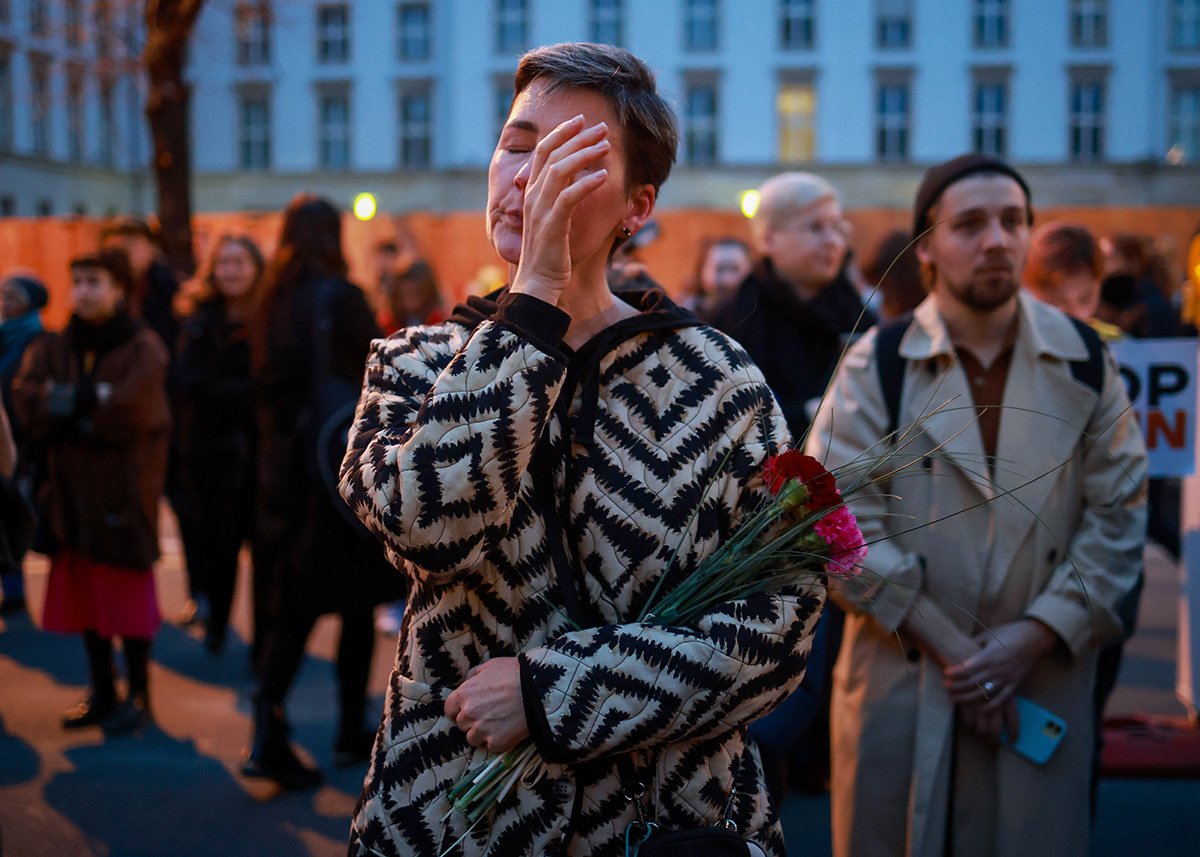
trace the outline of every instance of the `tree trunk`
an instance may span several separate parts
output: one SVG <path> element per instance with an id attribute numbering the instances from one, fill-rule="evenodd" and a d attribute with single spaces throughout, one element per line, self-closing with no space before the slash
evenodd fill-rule
<path id="1" fill-rule="evenodd" d="M 156 184 L 158 213 L 164 252 L 171 267 L 178 272 L 190 276 L 195 270 L 191 224 L 191 169 L 189 124 L 190 88 L 183 77 L 189 39 L 204 0 L 147 0 L 145 8 L 146 42 L 142 57 L 148 80 L 146 113 L 153 144 L 153 166 Z"/>

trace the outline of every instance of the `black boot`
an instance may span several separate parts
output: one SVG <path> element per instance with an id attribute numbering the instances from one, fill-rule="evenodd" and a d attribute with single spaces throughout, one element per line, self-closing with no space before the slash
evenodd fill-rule
<path id="1" fill-rule="evenodd" d="M 99 724 L 111 715 L 117 707 L 117 698 L 114 680 L 112 639 L 100 637 L 95 631 L 86 631 L 83 636 L 88 659 L 91 682 L 91 691 L 87 697 L 64 714 L 62 725 L 67 731 Z"/>
<path id="2" fill-rule="evenodd" d="M 295 753 L 288 742 L 288 727 L 281 708 L 259 699 L 256 703 L 254 735 L 252 745 L 240 771 L 246 777 L 274 780 L 287 790 L 304 790 L 316 787 L 323 782 L 323 775 L 319 769 L 307 766 Z"/>
<path id="3" fill-rule="evenodd" d="M 115 696 L 100 696 L 94 691 L 83 700 L 65 712 L 62 721 L 62 729 L 67 730 L 73 730 L 100 724 L 112 715 L 118 706 Z"/>
<path id="4" fill-rule="evenodd" d="M 141 729 L 149 725 L 152 721 L 147 695 L 143 693 L 134 693 L 129 696 L 105 719 L 101 723 L 104 732 L 109 735 L 127 734 Z"/>

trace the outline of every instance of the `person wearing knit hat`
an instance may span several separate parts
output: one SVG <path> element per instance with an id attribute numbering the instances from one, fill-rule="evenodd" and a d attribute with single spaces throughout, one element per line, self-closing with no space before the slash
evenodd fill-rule
<path id="1" fill-rule="evenodd" d="M 872 490 L 855 494 L 854 513 L 871 548 L 872 594 L 866 599 L 845 591 L 846 621 L 832 691 L 831 802 L 834 857 L 977 855 L 981 857 L 1083 857 L 1089 853 L 1089 783 L 1093 742 L 1093 694 L 1098 646 L 1124 632 L 1119 605 L 1138 580 L 1144 542 L 1146 452 L 1122 381 L 1094 330 L 1020 290 L 1032 219 L 1029 188 L 1016 169 L 995 159 L 970 154 L 930 168 L 913 205 L 917 253 L 929 295 L 910 316 L 869 333 L 848 350 L 814 421 L 805 450 L 834 469 L 878 458 L 882 440 L 903 450 Z M 1009 739 L 1043 741 L 1048 756 L 1031 762 Z M 1057 742 L 1042 733 L 1050 722 L 1066 725 Z"/>
<path id="2" fill-rule="evenodd" d="M 48 303 L 49 291 L 33 271 L 14 268 L 0 277 L 0 399 L 10 424 L 17 453 L 12 483 L 25 485 L 32 470 L 32 457 L 25 453 L 28 439 L 22 425 L 13 418 L 11 402 L 12 383 L 27 347 L 44 332 L 38 311 Z M 23 549 L 14 543 L 10 545 L 13 554 L 0 561 L 0 592 L 4 593 L 0 605 L 0 612 L 9 613 L 24 609 L 25 593 L 21 565 Z"/>
<path id="3" fill-rule="evenodd" d="M 0 317 L 6 320 L 15 318 L 31 310 L 39 310 L 47 305 L 49 298 L 49 293 L 43 282 L 31 271 L 17 270 L 8 272 L 0 282 Z"/>

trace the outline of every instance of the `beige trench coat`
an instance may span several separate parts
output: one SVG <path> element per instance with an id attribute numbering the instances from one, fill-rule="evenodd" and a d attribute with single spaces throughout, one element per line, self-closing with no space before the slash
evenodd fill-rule
<path id="1" fill-rule="evenodd" d="M 1021 294 L 1019 328 L 1004 397 L 994 475 L 990 480 L 968 385 L 933 299 L 923 302 L 899 345 L 906 367 L 899 423 L 903 436 L 887 469 L 911 462 L 889 485 L 893 496 L 863 491 L 850 501 L 869 542 L 897 531 L 898 536 L 871 545 L 867 564 L 874 582 L 868 593 L 844 598 L 850 608 L 834 679 L 832 713 L 834 854 L 838 857 L 942 855 L 949 834 L 957 856 L 1087 855 L 1089 766 L 1092 744 L 1092 695 L 1096 645 L 1121 633 L 1114 607 L 1136 581 L 1143 548 L 1145 449 L 1115 365 L 1107 361 L 1101 395 L 1072 377 L 1069 362 L 1087 358 L 1085 343 L 1065 315 Z M 958 729 L 938 665 L 897 633 L 919 589 L 928 593 L 969 633 L 1024 617 L 1036 617 L 1055 631 L 1062 643 L 1032 670 L 1019 692 L 1066 719 L 1069 731 L 1051 760 L 1042 768 Z M 888 422 L 874 358 L 875 333 L 869 333 L 849 351 L 809 435 L 808 452 L 839 467 L 864 452 L 876 456 Z"/>

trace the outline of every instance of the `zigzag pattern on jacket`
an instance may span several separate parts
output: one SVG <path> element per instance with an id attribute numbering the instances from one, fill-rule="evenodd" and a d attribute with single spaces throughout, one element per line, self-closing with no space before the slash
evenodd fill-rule
<path id="1" fill-rule="evenodd" d="M 461 817 L 447 813 L 446 788 L 485 758 L 443 714 L 443 700 L 473 665 L 492 657 L 520 655 L 527 686 L 545 716 L 530 727 L 549 766 L 546 778 L 516 790 L 454 852 L 473 855 L 624 854 L 624 831 L 636 812 L 624 796 L 620 757 L 649 783 L 653 811 L 666 829 L 714 824 L 731 799 L 731 818 L 770 854 L 784 853 L 777 815 L 768 804 L 756 752 L 745 743 L 744 725 L 781 702 L 800 680 L 824 593 L 818 586 L 725 603 L 687 629 L 633 622 L 665 569 L 680 580 L 729 534 L 746 507 L 759 501 L 755 481 L 764 458 L 786 438 L 784 422 L 759 372 L 733 342 L 707 326 L 637 332 L 589 362 L 546 352 L 501 316 L 470 328 L 455 322 L 403 331 L 375 345 L 342 473 L 342 494 L 413 580 L 382 723 L 352 829 L 351 854 L 437 855 L 466 831 Z M 565 563 L 589 618 L 581 631 L 566 618 L 554 564 Z"/>

